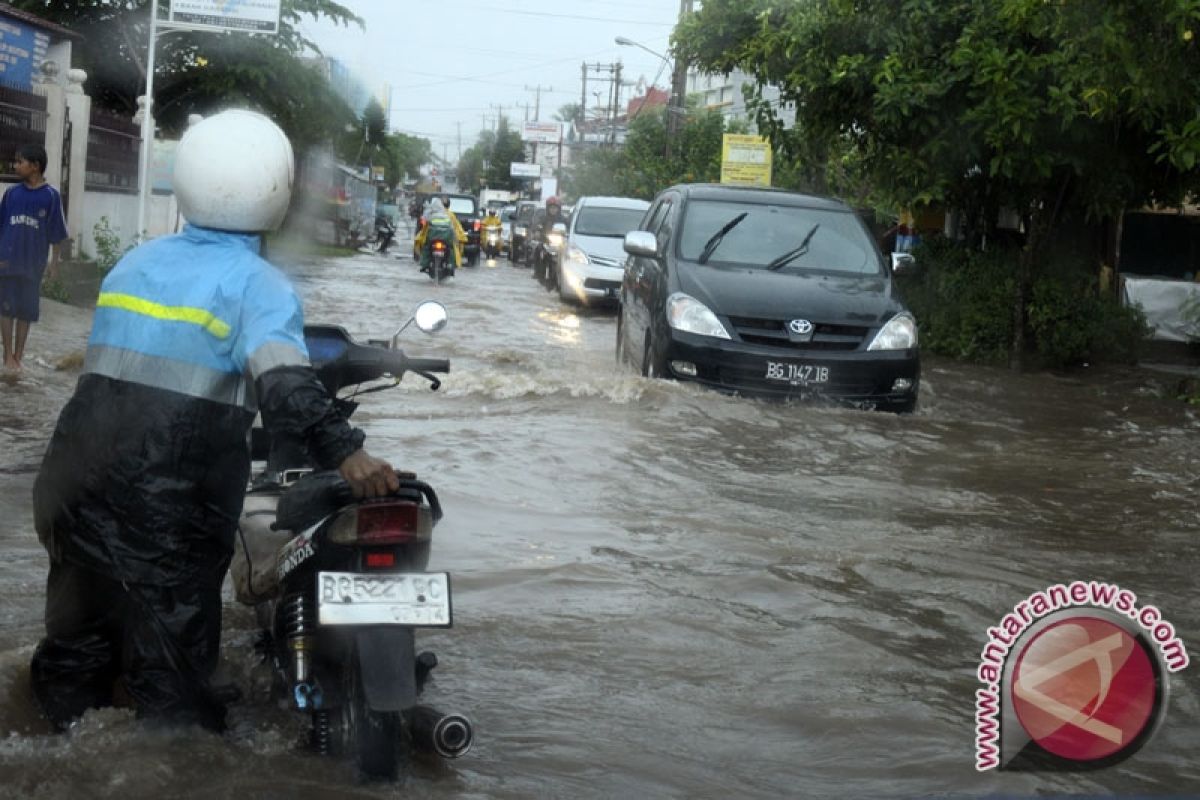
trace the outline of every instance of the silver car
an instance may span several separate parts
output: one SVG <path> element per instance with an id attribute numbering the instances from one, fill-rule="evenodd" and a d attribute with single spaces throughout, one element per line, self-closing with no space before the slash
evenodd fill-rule
<path id="1" fill-rule="evenodd" d="M 615 303 L 621 286 L 626 255 L 623 246 L 624 234 L 638 228 L 649 202 L 635 198 L 594 196 L 579 198 L 569 221 L 566 241 L 558 263 L 557 285 L 562 300 L 586 305 L 601 302 Z"/>

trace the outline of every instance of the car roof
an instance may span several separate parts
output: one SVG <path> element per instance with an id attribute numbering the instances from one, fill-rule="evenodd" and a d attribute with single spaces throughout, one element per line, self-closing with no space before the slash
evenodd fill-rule
<path id="1" fill-rule="evenodd" d="M 736 186 L 724 184 L 700 183 L 696 184 L 681 184 L 670 187 L 664 191 L 676 191 L 681 193 L 688 199 L 711 200 L 729 200 L 760 204 L 789 205 L 820 208 L 842 211 L 854 211 L 848 205 L 836 199 L 775 188 L 750 186 Z"/>
<path id="2" fill-rule="evenodd" d="M 611 196 L 583 196 L 576 201 L 576 207 L 585 206 L 593 206 L 644 210 L 649 207 L 650 202 L 638 198 Z"/>

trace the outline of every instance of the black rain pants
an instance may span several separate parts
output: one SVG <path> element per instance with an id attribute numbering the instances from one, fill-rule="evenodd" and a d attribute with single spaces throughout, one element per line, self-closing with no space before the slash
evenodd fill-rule
<path id="1" fill-rule="evenodd" d="M 220 585 L 160 586 L 122 583 L 104 575 L 63 561 L 52 561 L 47 585 L 46 635 L 33 655 L 31 673 L 34 695 L 45 716 L 61 731 L 90 708 L 112 705 L 117 680 L 136 706 L 139 716 L 186 724 L 195 723 L 216 731 L 224 730 L 225 707 L 212 695 L 208 682 L 217 664 L 221 624 Z"/>

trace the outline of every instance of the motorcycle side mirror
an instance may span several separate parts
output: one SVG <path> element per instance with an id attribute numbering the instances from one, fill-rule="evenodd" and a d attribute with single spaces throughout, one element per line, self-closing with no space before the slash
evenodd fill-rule
<path id="1" fill-rule="evenodd" d="M 407 322 L 396 331 L 391 340 L 391 349 L 396 349 L 399 337 L 407 327 L 415 322 L 418 329 L 427 334 L 431 334 L 441 330 L 447 324 L 448 314 L 445 308 L 439 301 L 423 301 L 416 309 Z"/>

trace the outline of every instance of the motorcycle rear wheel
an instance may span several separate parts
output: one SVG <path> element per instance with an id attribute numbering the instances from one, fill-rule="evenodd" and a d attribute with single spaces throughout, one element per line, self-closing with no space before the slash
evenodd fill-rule
<path id="1" fill-rule="evenodd" d="M 397 776 L 401 762 L 401 752 L 402 720 L 400 712 L 379 712 L 371 710 L 366 698 L 356 651 L 352 651 L 344 664 L 343 677 L 345 696 L 341 717 L 344 751 L 353 754 L 359 771 L 365 776 L 371 778 L 393 779 Z"/>

